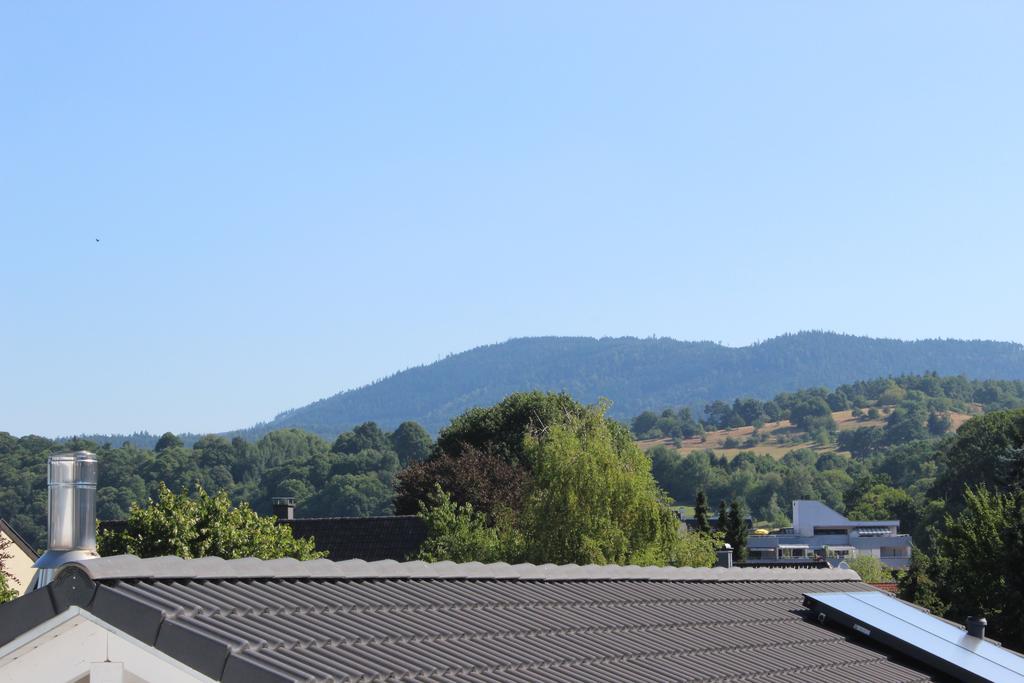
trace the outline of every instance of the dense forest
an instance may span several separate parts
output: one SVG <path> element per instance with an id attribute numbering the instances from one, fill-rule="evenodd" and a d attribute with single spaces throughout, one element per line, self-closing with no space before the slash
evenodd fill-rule
<path id="1" fill-rule="evenodd" d="M 1024 347 L 1013 343 L 947 340 L 901 341 L 816 332 L 780 336 L 751 346 L 732 348 L 711 342 L 685 342 L 664 338 L 585 338 L 551 337 L 516 339 L 456 354 L 429 365 L 409 369 L 375 382 L 283 413 L 266 423 L 224 435 L 254 439 L 280 428 L 299 428 L 330 439 L 358 424 L 372 420 L 388 430 L 407 420 L 414 420 L 434 434 L 468 408 L 494 404 L 514 391 L 564 391 L 585 404 L 610 398 L 609 416 L 623 421 L 643 411 L 669 406 L 688 406 L 697 412 L 707 403 L 743 396 L 765 400 L 778 394 L 816 386 L 834 387 L 866 378 L 935 371 L 943 375 L 964 375 L 976 378 L 1024 380 Z M 152 447 L 155 436 L 139 435 L 140 439 L 92 437 L 94 441 L 118 443 L 127 440 L 141 447 Z"/>
<path id="2" fill-rule="evenodd" d="M 234 502 L 248 501 L 257 512 L 269 513 L 273 496 L 294 496 L 303 516 L 363 516 L 391 513 L 394 477 L 403 466 L 426 457 L 433 445 L 429 434 L 415 422 L 405 422 L 388 434 L 373 423 L 365 423 L 329 442 L 316 435 L 292 429 L 277 430 L 251 443 L 237 437 L 231 440 L 217 435 L 202 436 L 190 448 L 170 432 L 158 438 L 152 449 L 141 449 L 129 443 L 118 446 L 79 439 L 59 442 L 36 436 L 17 438 L 0 431 L 0 518 L 8 519 L 34 547 L 46 546 L 46 457 L 51 453 L 71 449 L 86 449 L 97 453 L 100 462 L 96 512 L 100 519 L 125 519 L 132 503 L 143 503 L 157 496 L 162 482 L 175 491 L 192 489 L 196 483 L 213 492 L 226 490 Z"/>

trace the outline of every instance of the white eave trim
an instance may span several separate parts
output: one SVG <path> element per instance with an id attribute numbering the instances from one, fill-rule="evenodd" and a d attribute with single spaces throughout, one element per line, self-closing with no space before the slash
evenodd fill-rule
<path id="1" fill-rule="evenodd" d="M 54 616 L 0 647 L 0 666 L 8 658 L 22 648 L 74 618 L 84 613 L 79 606 L 72 606 L 64 611 Z"/>
<path id="2" fill-rule="evenodd" d="M 0 671 L 5 663 L 16 659 L 28 649 L 39 645 L 39 641 L 52 634 L 63 626 L 77 620 L 87 621 L 120 638 L 153 657 L 202 683 L 217 683 L 214 679 L 210 678 L 150 645 L 141 641 L 77 606 L 72 606 L 35 627 L 0 648 Z"/>

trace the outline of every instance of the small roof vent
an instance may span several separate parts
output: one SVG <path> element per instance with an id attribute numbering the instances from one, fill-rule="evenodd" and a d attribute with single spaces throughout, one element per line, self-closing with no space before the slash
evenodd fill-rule
<path id="1" fill-rule="evenodd" d="M 966 630 L 969 635 L 978 638 L 985 638 L 985 632 L 987 625 L 987 619 L 983 617 L 979 617 L 969 616 L 966 621 Z"/>

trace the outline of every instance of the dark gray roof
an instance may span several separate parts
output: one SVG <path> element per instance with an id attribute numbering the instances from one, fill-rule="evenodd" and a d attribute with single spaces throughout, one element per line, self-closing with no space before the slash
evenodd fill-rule
<path id="1" fill-rule="evenodd" d="M 413 515 L 403 516 L 307 518 L 281 520 L 277 523 L 290 526 L 295 537 L 305 538 L 314 537 L 317 551 L 327 551 L 327 559 L 338 561 L 358 558 L 369 561 L 390 559 L 402 561 L 412 558 L 418 551 L 427 534 L 426 526 L 423 520 Z"/>
<path id="2" fill-rule="evenodd" d="M 919 681 L 940 680 L 908 660 L 815 623 L 802 605 L 803 593 L 874 590 L 843 569 L 695 569 L 534 565 L 315 561 L 139 558 L 121 556 L 68 565 L 50 586 L 0 607 L 0 646 L 74 604 L 215 680 L 260 683 L 292 681 L 650 681 Z"/>
<path id="3" fill-rule="evenodd" d="M 15 545 L 16 545 L 27 555 L 34 560 L 37 560 L 39 556 L 23 537 L 5 520 L 0 517 L 0 531 L 7 535 Z"/>

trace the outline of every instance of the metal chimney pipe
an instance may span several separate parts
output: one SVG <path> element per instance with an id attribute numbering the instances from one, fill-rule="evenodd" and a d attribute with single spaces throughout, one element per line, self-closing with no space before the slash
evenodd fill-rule
<path id="1" fill-rule="evenodd" d="M 58 567 L 66 563 L 98 557 L 96 546 L 96 494 L 98 470 L 98 463 L 95 455 L 87 451 L 51 455 L 48 464 L 48 545 L 46 551 L 33 566 L 38 569 L 32 588 L 40 588 L 52 581 Z"/>
<path id="2" fill-rule="evenodd" d="M 985 630 L 987 626 L 987 619 L 983 617 L 968 616 L 966 623 L 966 628 L 968 635 L 978 638 L 985 639 Z"/>

